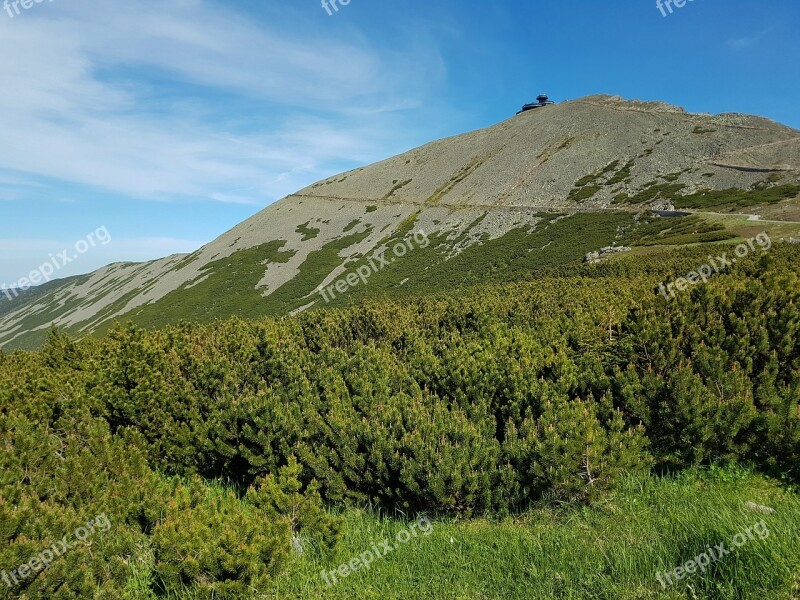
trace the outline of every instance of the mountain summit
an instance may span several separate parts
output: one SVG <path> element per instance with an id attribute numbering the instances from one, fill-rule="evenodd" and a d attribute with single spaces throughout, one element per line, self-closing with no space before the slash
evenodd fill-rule
<path id="1" fill-rule="evenodd" d="M 715 234 L 695 241 L 732 238 L 737 232 L 702 220 L 706 213 L 770 212 L 773 218 L 800 220 L 797 198 L 800 187 L 800 132 L 764 118 L 738 114 L 693 114 L 665 103 L 634 101 L 601 94 L 526 111 L 494 126 L 434 142 L 383 161 L 320 181 L 270 206 L 190 255 L 178 255 L 142 264 L 112 264 L 93 273 L 47 284 L 0 302 L 0 345 L 17 348 L 37 345 L 52 322 L 78 335 L 105 329 L 116 318 L 153 326 L 182 319 L 206 320 L 233 315 L 252 316 L 289 313 L 327 305 L 321 293 L 388 245 L 422 232 L 430 243 L 408 248 L 408 256 L 385 269 L 375 269 L 369 284 L 337 296 L 335 305 L 378 294 L 412 293 L 421 287 L 476 282 L 487 277 L 515 277 L 541 266 L 580 261 L 586 252 L 634 241 L 637 228 L 650 210 L 696 212 L 690 234 Z"/>

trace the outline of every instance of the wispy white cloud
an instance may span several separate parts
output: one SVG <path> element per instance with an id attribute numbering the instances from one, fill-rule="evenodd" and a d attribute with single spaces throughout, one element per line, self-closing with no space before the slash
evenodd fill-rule
<path id="1" fill-rule="evenodd" d="M 749 49 L 755 46 L 771 32 L 776 28 L 770 27 L 757 34 L 736 38 L 729 39 L 727 42 L 728 47 L 734 50 L 742 50 Z"/>
<path id="2" fill-rule="evenodd" d="M 264 27 L 235 12 L 235 5 L 198 0 L 167 0 L 157 4 L 141 0 L 105 5 L 83 0 L 60 3 L 46 4 L 13 19 L 0 19 L 0 84 L 7 100 L 0 114 L 0 166 L 6 174 L 0 182 L 0 200 L 25 197 L 19 188 L 39 176 L 107 191 L 122 197 L 162 200 L 200 198 L 226 202 L 261 204 L 288 194 L 339 164 L 373 160 L 399 148 L 408 137 L 408 124 L 396 113 L 425 101 L 417 90 L 435 91 L 444 73 L 434 47 L 416 45 L 403 53 L 386 53 L 356 34 L 345 40 L 302 26 L 315 35 L 292 36 L 279 24 Z M 231 115 L 220 109 L 220 94 L 231 98 Z M 250 109 L 237 112 L 237 103 L 245 103 Z M 155 76 L 167 83 L 151 84 Z"/>

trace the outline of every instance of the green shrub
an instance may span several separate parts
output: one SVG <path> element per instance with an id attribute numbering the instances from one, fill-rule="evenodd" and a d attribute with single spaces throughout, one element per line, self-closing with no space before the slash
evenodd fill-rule
<path id="1" fill-rule="evenodd" d="M 657 298 L 632 313 L 626 323 L 616 351 L 623 358 L 615 372 L 617 400 L 630 420 L 643 423 L 660 463 L 674 467 L 725 460 L 752 460 L 764 467 L 784 473 L 793 471 L 797 455 L 797 397 L 796 370 L 800 364 L 800 317 L 797 275 L 793 273 L 776 276 L 767 272 L 759 277 L 738 281 L 727 275 L 679 296 L 665 306 L 663 298 Z M 766 267 L 769 261 L 758 261 Z"/>
<path id="2" fill-rule="evenodd" d="M 609 489 L 626 473 L 647 471 L 653 462 L 646 448 L 648 444 L 642 428 L 631 429 L 626 426 L 620 411 L 611 411 L 611 415 L 601 419 L 597 405 L 592 401 L 569 401 L 557 397 L 546 401 L 544 412 L 539 419 L 526 418 L 519 429 L 510 423 L 503 451 L 519 479 L 519 496 L 516 503 L 521 506 L 544 497 L 554 500 L 577 501 L 596 499 L 600 493 Z"/>
<path id="3" fill-rule="evenodd" d="M 284 519 L 272 520 L 255 507 L 242 504 L 230 490 L 209 489 L 197 479 L 176 487 L 166 509 L 165 518 L 155 528 L 152 539 L 154 550 L 154 571 L 157 578 L 157 590 L 164 593 L 180 595 L 188 591 L 197 597 L 212 598 L 246 598 L 265 586 L 271 577 L 277 574 L 286 560 L 290 546 L 291 531 L 288 521 Z"/>
<path id="4" fill-rule="evenodd" d="M 255 485 L 249 488 L 246 497 L 247 502 L 265 514 L 267 519 L 277 522 L 288 520 L 291 532 L 296 539 L 300 535 L 313 538 L 328 548 L 335 547 L 342 523 L 341 519 L 331 516 L 326 510 L 319 493 L 317 481 L 313 480 L 301 494 L 302 485 L 300 478 L 302 467 L 293 455 L 289 460 L 289 464 L 281 468 L 277 475 L 269 475 L 258 480 Z"/>
<path id="5" fill-rule="evenodd" d="M 0 484 L 0 570 L 11 572 L 60 542 L 64 536 L 75 547 L 60 552 L 46 569 L 14 583 L 10 588 L 0 584 L 0 598 L 16 597 L 73 599 L 91 597 L 102 592 L 107 597 L 120 597 L 130 572 L 130 563 L 140 556 L 150 521 L 156 512 L 153 507 L 158 504 L 155 476 L 149 471 L 141 442 L 136 435 L 112 437 L 105 420 L 90 418 L 85 408 L 73 407 L 72 411 L 62 416 L 52 425 L 36 423 L 21 415 L 0 415 Z M 98 529 L 82 544 L 74 532 L 102 513 L 106 515 L 109 525 Z"/>

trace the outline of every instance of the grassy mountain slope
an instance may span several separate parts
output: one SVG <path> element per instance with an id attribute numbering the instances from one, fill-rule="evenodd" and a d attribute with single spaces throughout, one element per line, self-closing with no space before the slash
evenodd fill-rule
<path id="1" fill-rule="evenodd" d="M 611 244 L 630 245 L 649 235 L 661 243 L 637 215 L 650 208 L 704 211 L 696 224 L 666 246 L 723 240 L 750 231 L 747 223 L 721 220 L 715 213 L 765 212 L 784 222 L 763 224 L 760 228 L 779 238 L 800 235 L 800 136 L 800 132 L 765 119 L 742 115 L 696 115 L 668 105 L 594 96 L 525 113 L 488 128 L 435 142 L 370 166 L 329 178 L 275 203 L 192 254 L 140 264 L 115 264 L 80 278 L 61 281 L 12 302 L 0 303 L 0 347 L 35 347 L 52 322 L 77 335 L 104 330 L 117 318 L 155 326 L 183 319 L 206 321 L 219 317 L 283 314 L 327 305 L 315 290 L 331 285 L 414 231 L 424 231 L 432 243 L 414 250 L 331 302 L 340 306 L 366 297 L 435 291 L 484 280 L 499 282 L 528 278 L 544 267 L 581 264 L 585 254 Z"/>

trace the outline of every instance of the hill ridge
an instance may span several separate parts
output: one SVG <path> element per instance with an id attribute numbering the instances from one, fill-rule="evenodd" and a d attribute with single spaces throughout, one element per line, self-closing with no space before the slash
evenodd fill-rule
<path id="1" fill-rule="evenodd" d="M 735 113 L 699 114 L 665 103 L 623 99 L 618 96 L 594 95 L 521 113 L 491 126 L 438 140 L 381 161 L 320 180 L 271 205 L 194 252 L 143 263 L 117 263 L 24 297 L 28 299 L 10 306 L 0 303 L 0 346 L 31 346 L 39 342 L 52 322 L 78 335 L 104 330 L 112 320 L 122 318 L 155 326 L 182 318 L 203 320 L 228 315 L 288 314 L 306 306 L 311 292 L 324 282 L 330 283 L 391 238 L 410 228 L 423 230 L 436 241 L 435 250 L 425 251 L 428 263 L 418 265 L 420 278 L 469 248 L 497 244 L 509 245 L 508 254 L 524 262 L 526 252 L 546 263 L 559 258 L 537 250 L 538 238 L 559 232 L 549 245 L 562 253 L 565 264 L 576 261 L 576 250 L 588 251 L 622 241 L 619 229 L 630 232 L 639 228 L 639 215 L 651 210 L 732 211 L 747 215 L 757 210 L 786 221 L 800 221 L 800 212 L 795 206 L 800 184 L 800 131 L 760 117 Z M 743 231 L 709 216 L 693 229 L 723 238 Z M 398 271 L 396 283 L 388 280 L 381 293 L 400 293 L 414 273 Z M 551 223 L 563 213 L 573 228 L 589 228 L 567 248 L 559 244 L 575 234 L 562 223 Z M 491 268 L 519 272 L 505 263 Z"/>

